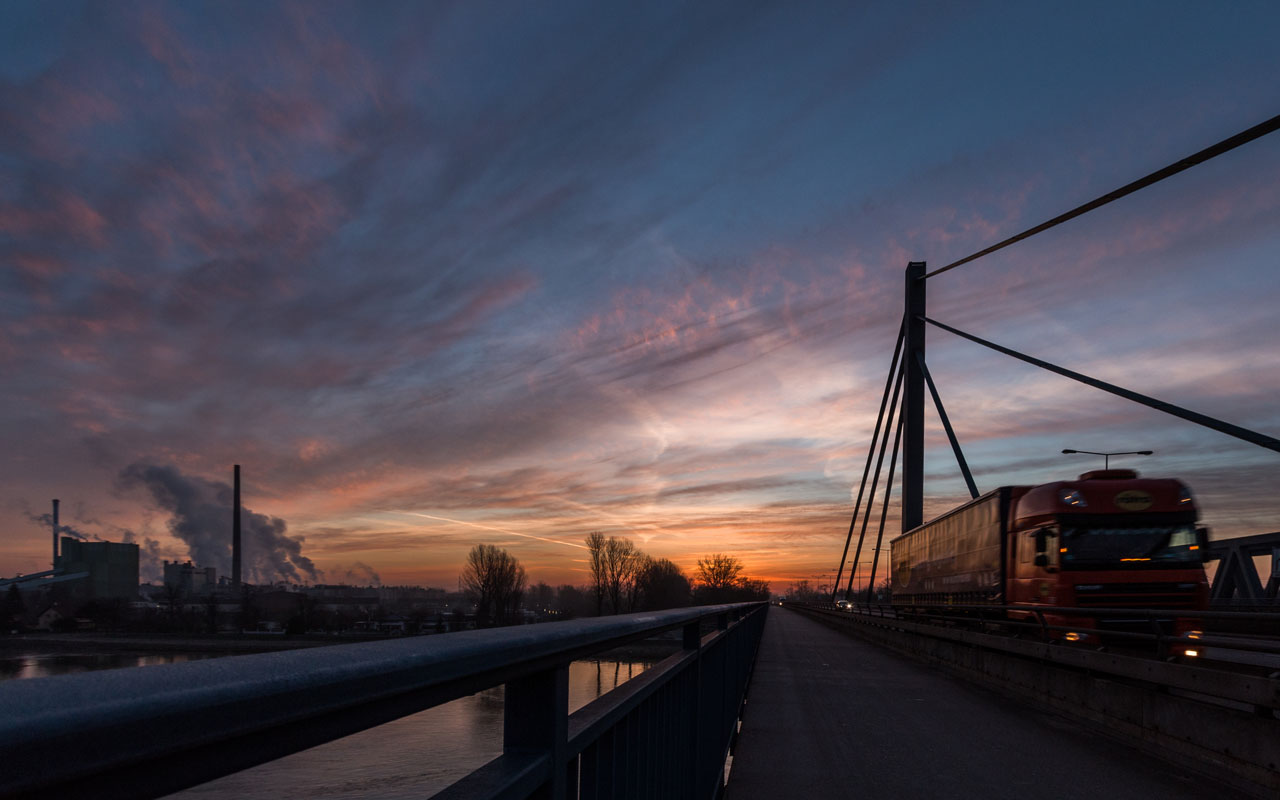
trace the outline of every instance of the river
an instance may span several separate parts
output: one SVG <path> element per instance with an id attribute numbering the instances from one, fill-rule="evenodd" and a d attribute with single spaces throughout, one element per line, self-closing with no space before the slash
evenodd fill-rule
<path id="1" fill-rule="evenodd" d="M 503 689 L 497 687 L 244 771 L 167 796 L 166 800 L 343 800 L 372 797 L 391 799 L 427 798 L 501 753 Z M 198 653 L 150 654 L 57 653 L 53 654 L 22 653 L 0 657 L 0 679 L 34 678 L 99 669 L 143 667 L 218 656 Z M 571 712 L 644 671 L 653 661 L 573 661 L 569 671 L 569 700 Z"/>

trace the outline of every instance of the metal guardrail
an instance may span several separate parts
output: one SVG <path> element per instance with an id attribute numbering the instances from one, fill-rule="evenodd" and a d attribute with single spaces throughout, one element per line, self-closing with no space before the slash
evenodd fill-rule
<path id="1" fill-rule="evenodd" d="M 0 683 L 0 797 L 115 798 L 157 797 L 296 752 L 494 686 L 505 684 L 503 755 L 443 791 L 441 798 L 548 798 L 666 797 L 713 800 L 722 792 L 724 767 L 764 623 L 765 603 L 715 606 L 213 659 L 141 668 Z M 568 664 L 574 660 L 677 627 L 683 631 L 682 650 L 569 716 L 568 711 Z"/>
<path id="2" fill-rule="evenodd" d="M 864 614 L 835 609 L 825 605 L 798 606 L 801 611 L 839 623 L 877 629 L 884 634 L 895 632 L 960 643 L 973 648 L 1013 655 L 1054 665 L 1137 681 L 1165 689 L 1175 689 L 1194 692 L 1204 697 L 1238 703 L 1270 717 L 1280 708 L 1280 673 L 1276 677 L 1231 672 L 1195 664 L 1145 658 L 1087 647 L 1065 646 L 1044 641 L 1018 638 L 959 627 L 940 626 L 918 618 L 914 619 L 891 607 L 878 607 L 875 613 Z M 1000 621 L 988 616 L 986 622 L 1051 631 L 1064 631 L 1068 629 L 1040 624 Z M 1195 612 L 1189 616 L 1202 617 L 1235 616 L 1210 612 Z M 1157 636 L 1150 634 L 1127 634 L 1156 640 Z M 966 617 L 948 617 L 949 621 L 964 622 Z M 988 606 L 984 610 L 995 611 L 998 607 Z M 1009 607 L 1024 612 L 1025 607 Z M 1057 608 L 1040 610 L 1065 611 Z M 1133 609 L 1117 610 L 1131 613 Z M 974 616 L 973 622 L 983 621 Z"/>
<path id="3" fill-rule="evenodd" d="M 1151 643 L 1156 657 L 1168 657 L 1170 647 L 1194 645 L 1232 647 L 1243 650 L 1280 655 L 1280 612 L 1243 610 L 1227 611 L 1170 608 L 1091 607 L 939 603 L 898 606 L 882 603 L 848 603 L 844 607 L 830 603 L 814 603 L 811 607 L 875 617 L 930 622 L 949 625 L 964 624 L 982 626 L 989 631 L 998 628 L 1013 632 L 1032 632 L 1047 640 L 1060 640 L 1063 634 L 1086 634 L 1104 644 Z M 1199 626 L 1191 641 L 1171 629 L 1174 620 L 1182 620 Z M 1071 624 L 1050 624 L 1049 617 L 1071 620 Z M 1123 622 L 1129 629 L 1107 626 Z M 1079 620 L 1090 620 L 1085 628 Z"/>

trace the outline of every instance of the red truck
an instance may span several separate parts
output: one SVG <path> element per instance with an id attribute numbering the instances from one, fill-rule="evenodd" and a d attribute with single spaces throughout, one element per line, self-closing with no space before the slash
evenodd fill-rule
<path id="1" fill-rule="evenodd" d="M 1010 618 L 1033 618 L 1033 607 L 1076 608 L 1206 610 L 1209 590 L 1202 562 L 1207 558 L 1207 529 L 1196 527 L 1198 512 L 1188 487 L 1174 479 L 1142 479 L 1133 470 L 1111 469 L 1084 473 L 1078 480 L 998 488 L 891 540 L 891 586 L 894 606 L 995 604 L 1010 606 Z M 1044 612 L 1045 624 L 1080 630 L 1062 638 L 1089 639 L 1089 629 L 1151 630 L 1149 617 L 1110 614 L 1096 617 L 1083 612 Z M 1165 623 L 1170 632 L 1183 632 L 1194 624 L 1172 612 Z"/>

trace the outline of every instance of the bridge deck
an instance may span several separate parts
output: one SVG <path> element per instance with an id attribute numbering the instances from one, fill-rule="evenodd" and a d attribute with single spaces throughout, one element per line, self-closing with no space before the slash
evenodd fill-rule
<path id="1" fill-rule="evenodd" d="M 1186 773 L 1055 716 L 1032 710 L 992 692 L 837 632 L 785 608 L 770 609 L 727 788 L 727 800 L 857 798 L 1062 798 L 1222 798 L 1207 779 Z"/>

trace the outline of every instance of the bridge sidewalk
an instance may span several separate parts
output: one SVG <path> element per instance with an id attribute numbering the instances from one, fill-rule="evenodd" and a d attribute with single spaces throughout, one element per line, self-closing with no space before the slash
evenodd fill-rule
<path id="1" fill-rule="evenodd" d="M 1058 718 L 1025 707 L 995 693 L 835 631 L 784 607 L 770 609 L 727 788 L 726 800 L 855 798 L 864 796 L 908 800 L 938 798 L 1081 799 L 1222 798 L 1224 794 L 1208 782 Z"/>

